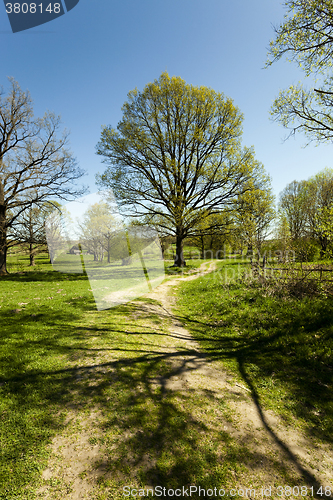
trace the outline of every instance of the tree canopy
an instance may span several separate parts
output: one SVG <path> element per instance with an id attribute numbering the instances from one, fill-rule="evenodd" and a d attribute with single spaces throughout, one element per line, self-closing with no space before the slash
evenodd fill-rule
<path id="1" fill-rule="evenodd" d="M 176 250 L 175 265 L 184 266 L 182 247 L 184 238 L 198 234 L 201 220 L 213 221 L 214 227 L 206 226 L 205 231 L 212 231 L 216 225 L 216 219 L 209 217 L 223 210 L 232 210 L 239 195 L 249 189 L 249 179 L 253 176 L 258 165 L 252 149 L 241 147 L 242 122 L 243 116 L 231 99 L 207 87 L 196 87 L 188 84 L 179 77 L 172 77 L 163 72 L 159 79 L 146 85 L 141 92 L 136 89 L 130 92 L 123 108 L 123 117 L 115 129 L 110 126 L 103 127 L 100 141 L 97 146 L 97 152 L 108 166 L 105 172 L 97 178 L 98 184 L 104 188 L 111 188 L 117 200 L 120 209 L 159 227 L 164 234 L 170 234 L 176 237 Z"/>
<path id="2" fill-rule="evenodd" d="M 30 261 L 30 266 L 35 266 L 35 256 L 38 252 L 39 246 L 47 244 L 46 237 L 45 225 L 47 217 L 54 211 L 55 201 L 51 203 L 47 202 L 39 205 L 32 205 L 26 208 L 10 227 L 8 234 L 8 247 L 14 245 L 19 244 L 28 245 Z"/>
<path id="3" fill-rule="evenodd" d="M 280 215 L 287 223 L 291 239 L 296 240 L 302 237 L 306 234 L 308 203 L 306 195 L 306 181 L 297 181 L 295 180 L 287 185 L 280 194 L 279 211 Z"/>
<path id="4" fill-rule="evenodd" d="M 235 223 L 240 237 L 246 244 L 248 248 L 248 252 L 256 252 L 258 258 L 260 253 L 262 244 L 268 235 L 271 229 L 271 224 L 275 218 L 275 198 L 272 192 L 271 183 L 271 179 L 264 170 L 262 165 L 260 169 L 258 166 L 256 177 L 250 181 L 249 189 L 243 194 L 239 196 L 237 207 L 234 216 Z"/>
<path id="5" fill-rule="evenodd" d="M 275 100 L 272 107 L 272 115 L 293 133 L 300 131 L 304 133 L 310 141 L 325 142 L 333 140 L 333 116 L 332 112 L 333 96 L 332 58 L 333 52 L 333 4 L 331 0 L 286 0 L 287 12 L 283 23 L 275 28 L 276 38 L 271 41 L 268 57 L 268 65 L 279 59 L 284 55 L 304 70 L 306 76 L 316 74 L 319 83 L 315 84 L 317 88 L 307 89 L 300 83 L 280 92 L 279 96 Z"/>

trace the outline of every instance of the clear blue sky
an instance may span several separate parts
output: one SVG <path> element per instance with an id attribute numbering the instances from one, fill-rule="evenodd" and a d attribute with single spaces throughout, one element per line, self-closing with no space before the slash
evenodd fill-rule
<path id="1" fill-rule="evenodd" d="M 257 159 L 261 161 L 272 178 L 273 189 L 276 195 L 291 181 L 305 179 L 326 167 L 332 167 L 332 145 L 303 147 L 306 141 L 302 136 L 283 142 L 287 132 L 278 124 L 270 121 L 269 112 L 272 102 L 278 91 L 301 79 L 304 75 L 292 64 L 281 60 L 268 69 L 263 69 L 270 39 L 274 37 L 272 26 L 283 19 L 284 5 L 278 0 L 80 0 L 79 4 L 67 14 L 51 22 L 24 32 L 12 34 L 3 2 L 0 3 L 1 85 L 7 86 L 6 76 L 13 76 L 24 90 L 28 89 L 32 95 L 36 115 L 41 115 L 48 109 L 61 115 L 64 126 L 71 131 L 71 148 L 80 165 L 88 174 L 85 180 L 92 192 L 96 191 L 95 174 L 105 169 L 95 151 L 102 125 L 116 126 L 121 117 L 121 108 L 130 89 L 142 89 L 145 84 L 158 78 L 165 69 L 171 75 L 180 76 L 192 85 L 206 85 L 231 97 L 244 114 L 243 145 L 255 147 Z"/>

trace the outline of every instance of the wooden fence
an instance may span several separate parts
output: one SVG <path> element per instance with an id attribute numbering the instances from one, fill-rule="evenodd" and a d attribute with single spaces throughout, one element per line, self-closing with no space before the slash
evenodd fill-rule
<path id="1" fill-rule="evenodd" d="M 306 266 L 284 268 L 278 267 L 268 267 L 267 268 L 265 264 L 257 268 L 262 276 L 266 277 L 270 276 L 279 279 L 284 279 L 288 277 L 296 277 L 299 279 L 314 279 L 325 282 L 333 282 L 333 279 L 324 279 L 326 275 L 323 273 L 333 273 L 333 268 L 329 268 L 320 266 L 310 268 Z M 276 275 L 275 271 L 279 271 L 279 275 Z M 268 271 L 272 271 L 269 274 Z"/>

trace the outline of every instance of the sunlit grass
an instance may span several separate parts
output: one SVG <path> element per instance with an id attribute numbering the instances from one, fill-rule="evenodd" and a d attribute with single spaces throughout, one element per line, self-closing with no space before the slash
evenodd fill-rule
<path id="1" fill-rule="evenodd" d="M 52 500 L 63 499 L 62 479 L 56 476 L 43 481 L 42 474 L 50 458 L 50 444 L 53 437 L 64 432 L 74 437 L 81 432 L 79 425 L 67 423 L 66 417 L 70 411 L 79 419 L 97 408 L 102 415 L 91 431 L 90 446 L 100 445 L 106 471 L 95 486 L 95 496 L 100 500 L 123 498 L 122 487 L 126 483 L 136 487 L 162 484 L 171 488 L 181 485 L 199 484 L 203 487 L 220 484 L 231 488 L 239 477 L 246 477 L 246 464 L 259 459 L 249 447 L 233 438 L 224 429 L 223 423 L 233 419 L 228 398 L 190 388 L 182 392 L 166 390 L 159 381 L 168 380 L 175 375 L 174 358 L 179 352 L 168 330 L 168 320 L 144 308 L 157 302 L 141 296 L 137 301 L 97 312 L 89 281 L 85 275 L 63 274 L 52 271 L 44 258 L 46 273 L 34 269 L 1 278 L 0 341 L 0 500 L 34 500 L 39 486 L 47 484 Z M 235 278 L 246 265 L 234 260 L 225 273 L 225 263 L 216 262 L 221 271 L 183 284 L 179 294 L 182 320 L 213 359 L 219 359 L 253 392 L 257 393 L 261 404 L 276 411 L 287 418 L 299 421 L 307 430 L 323 440 L 329 441 L 332 434 L 331 382 L 332 300 L 299 301 L 295 299 L 286 301 L 264 296 L 261 287 L 250 287 Z M 177 275 L 193 271 L 203 261 L 193 261 L 187 270 L 173 269 Z M 181 354 L 185 362 L 193 355 L 182 347 Z M 272 459 L 271 466 L 283 473 Z M 292 477 L 286 477 L 286 484 L 292 484 Z"/>
<path id="2" fill-rule="evenodd" d="M 306 428 L 309 434 L 325 441 L 332 441 L 333 425 L 333 296 L 319 295 L 300 299 L 291 296 L 277 297 L 270 293 L 259 283 L 247 283 L 241 271 L 246 268 L 246 263 L 236 262 L 230 263 L 222 263 L 219 272 L 202 277 L 200 279 L 182 284 L 179 295 L 180 316 L 206 352 L 215 359 L 220 359 L 224 366 L 231 370 L 252 392 L 266 408 L 272 409 L 289 421 L 301 425 Z"/>
<path id="3" fill-rule="evenodd" d="M 63 498 L 62 479 L 55 476 L 43 483 L 42 474 L 50 458 L 50 444 L 53 437 L 62 432 L 78 433 L 80 429 L 67 423 L 66 414 L 74 411 L 77 416 L 83 415 L 90 409 L 99 409 L 102 415 L 100 423 L 91 439 L 92 446 L 98 441 L 103 448 L 103 456 L 107 456 L 107 473 L 96 486 L 100 498 L 122 498 L 122 487 L 124 483 L 139 487 L 149 484 L 164 484 L 170 487 L 179 484 L 200 484 L 207 487 L 214 482 L 232 485 L 233 481 L 230 471 L 241 471 L 246 450 L 225 433 L 211 426 L 212 418 L 228 418 L 228 407 L 212 397 L 203 398 L 193 390 L 185 394 L 161 390 L 153 381 L 173 376 L 172 360 L 176 349 L 166 348 L 167 322 L 148 312 L 142 314 L 141 305 L 156 303 L 151 299 L 144 299 L 103 311 L 97 312 L 87 276 L 30 270 L 1 277 L 0 355 L 0 500 L 30 500 L 38 498 L 38 486 L 47 484 L 53 500 Z"/>

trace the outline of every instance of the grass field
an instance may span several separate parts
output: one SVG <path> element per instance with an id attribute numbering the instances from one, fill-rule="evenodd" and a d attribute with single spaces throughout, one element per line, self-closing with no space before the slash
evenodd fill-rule
<path id="1" fill-rule="evenodd" d="M 100 480 L 97 499 L 116 498 L 121 487 L 129 482 L 137 487 L 154 483 L 173 485 L 198 483 L 208 485 L 215 481 L 232 484 L 230 471 L 241 470 L 239 458 L 245 450 L 224 432 L 214 436 L 206 432 L 206 424 L 216 411 L 228 418 L 228 408 L 221 406 L 221 402 L 204 401 L 194 391 L 191 397 L 162 393 L 158 387 L 152 389 L 152 380 L 165 376 L 172 368 L 172 357 L 165 352 L 163 334 L 167 325 L 155 314 L 138 315 L 137 311 L 147 299 L 98 312 L 86 275 L 70 275 L 52 271 L 44 255 L 37 258 L 37 269 L 26 270 L 27 259 L 12 263 L 19 272 L 1 278 L 0 355 L 0 437 L 1 449 L 0 500 L 28 500 L 38 498 L 38 488 L 43 485 L 42 472 L 47 466 L 51 454 L 49 446 L 53 437 L 64 432 L 81 434 L 80 424 L 68 425 L 68 416 L 74 411 L 78 420 L 84 419 L 91 409 L 99 409 L 102 414 L 102 422 L 89 439 L 92 447 L 98 442 L 103 445 L 108 456 L 107 470 L 112 473 L 112 480 Z M 49 480 L 54 500 L 70 493 L 67 486 L 59 481 Z M 105 490 L 112 491 L 111 497 L 106 495 Z M 228 459 L 221 463 L 221 455 Z M 193 420 L 193 412 L 199 415 Z M 172 269 L 173 274 L 181 271 Z"/>
<path id="2" fill-rule="evenodd" d="M 54 436 L 66 434 L 71 439 L 82 434 L 91 411 L 100 411 L 100 418 L 90 429 L 89 444 L 92 450 L 97 444 L 104 449 L 104 461 L 96 462 L 95 468 L 108 473 L 100 475 L 93 498 L 99 500 L 123 498 L 121 488 L 126 484 L 141 487 L 152 484 L 166 484 L 171 488 L 181 484 L 200 484 L 208 489 L 213 483 L 233 487 L 237 477 L 246 476 L 244 464 L 253 454 L 245 444 L 232 437 L 220 424 L 233 419 L 227 400 L 192 390 L 185 393 L 164 391 L 153 381 L 167 378 L 173 371 L 172 359 L 177 349 L 167 335 L 168 320 L 145 310 L 142 306 L 154 304 L 154 300 L 145 298 L 107 310 L 97 311 L 88 279 L 85 275 L 52 272 L 45 255 L 36 259 L 37 266 L 27 271 L 25 258 L 11 262 L 16 273 L 1 278 L 0 353 L 0 500 L 36 500 L 40 486 L 52 488 L 52 500 L 70 498 L 71 488 L 60 478 L 41 478 L 51 456 L 50 444 Z M 179 294 L 179 317 L 212 359 L 218 360 L 246 386 L 260 405 L 272 409 L 322 442 L 331 444 L 333 435 L 332 366 L 333 299 L 319 296 L 312 299 L 285 299 L 268 295 L 260 286 L 236 279 L 245 264 L 218 262 L 220 271 L 183 284 Z M 183 271 L 170 267 L 170 261 L 167 267 L 168 280 Z M 203 261 L 194 261 L 186 273 L 191 273 Z"/>
<path id="3" fill-rule="evenodd" d="M 275 295 L 272 290 L 257 282 L 247 282 L 244 278 L 243 272 L 247 267 L 246 263 L 239 261 L 220 263 L 220 272 L 208 275 L 194 281 L 182 284 L 178 302 L 180 317 L 210 357 L 221 360 L 251 391 L 257 402 L 283 416 L 286 421 L 299 425 L 306 429 L 309 435 L 315 436 L 323 442 L 332 443 L 333 439 L 333 295 L 324 293 L 309 297 L 298 298 L 291 296 Z"/>

